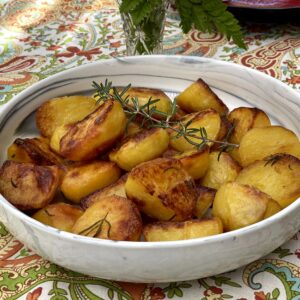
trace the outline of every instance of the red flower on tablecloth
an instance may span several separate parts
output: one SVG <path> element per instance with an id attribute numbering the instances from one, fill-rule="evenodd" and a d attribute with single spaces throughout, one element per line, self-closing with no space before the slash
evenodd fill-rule
<path id="1" fill-rule="evenodd" d="M 255 300 L 267 300 L 267 298 L 264 292 L 262 291 L 258 292 L 253 293 L 255 294 Z"/>
<path id="2" fill-rule="evenodd" d="M 26 300 L 35 300 L 39 299 L 40 296 L 42 292 L 42 288 L 40 287 L 36 289 L 32 292 L 29 292 L 26 297 Z"/>
<path id="3" fill-rule="evenodd" d="M 81 50 L 77 47 L 73 46 L 71 46 L 66 49 L 69 52 L 58 53 L 54 55 L 57 57 L 72 57 L 76 55 L 79 56 L 83 56 L 90 60 L 92 59 L 92 55 L 99 54 L 103 53 L 102 52 L 99 48 L 95 48 L 87 50 Z"/>
<path id="4" fill-rule="evenodd" d="M 32 46 L 36 46 L 36 47 L 41 45 L 41 42 L 37 41 L 34 41 L 30 42 L 31 47 Z"/>
<path id="5" fill-rule="evenodd" d="M 222 289 L 215 286 L 210 286 L 209 288 L 204 291 L 204 293 L 203 293 L 206 298 L 206 300 L 219 300 L 223 299 L 222 296 L 223 291 Z"/>
<path id="6" fill-rule="evenodd" d="M 50 45 L 50 46 L 45 49 L 48 50 L 57 50 L 61 48 L 61 46 L 55 45 Z"/>
<path id="7" fill-rule="evenodd" d="M 165 294 L 162 288 L 158 287 L 153 288 L 155 289 L 151 289 L 150 294 L 150 299 L 153 300 L 158 300 L 165 299 Z"/>
<path id="8" fill-rule="evenodd" d="M 121 42 L 119 41 L 115 42 L 111 42 L 110 45 L 111 48 L 119 48 L 121 46 Z"/>
<path id="9" fill-rule="evenodd" d="M 295 252 L 294 252 L 298 259 L 300 259 L 300 249 L 296 249 Z"/>
<path id="10" fill-rule="evenodd" d="M 66 25 L 61 25 L 58 27 L 58 31 L 62 32 L 67 31 L 74 31 L 76 29 L 76 25 L 74 24 L 70 24 Z"/>
<path id="11" fill-rule="evenodd" d="M 19 41 L 24 42 L 28 42 L 31 38 L 29 35 L 28 37 L 20 39 L 19 40 Z"/>
<path id="12" fill-rule="evenodd" d="M 287 83 L 293 85 L 300 84 L 300 76 L 294 75 L 292 77 L 287 79 Z"/>

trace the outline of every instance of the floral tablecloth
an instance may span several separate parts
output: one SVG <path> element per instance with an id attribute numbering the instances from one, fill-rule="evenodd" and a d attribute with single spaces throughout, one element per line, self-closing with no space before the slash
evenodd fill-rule
<path id="1" fill-rule="evenodd" d="M 268 256 L 232 272 L 208 278 L 191 281 L 165 284 L 139 284 L 116 282 L 86 276 L 70 271 L 44 260 L 17 241 L 0 222 L 0 299 L 25 299 L 29 300 L 46 299 L 56 300 L 77 299 L 146 299 L 153 300 L 176 298 L 207 300 L 220 299 L 254 299 L 258 300 L 285 299 L 300 299 L 300 233 Z M 36 82 L 58 72 L 83 64 L 112 57 L 125 55 L 124 37 L 122 31 L 120 18 L 113 1 L 106 0 L 0 0 L 0 109 L 17 93 Z M 178 27 L 179 21 L 175 13 L 170 13 L 167 19 L 164 46 L 165 54 L 178 54 L 204 56 L 233 62 L 257 69 L 281 80 L 296 89 L 300 89 L 300 26 L 289 24 L 244 24 L 245 38 L 249 50 L 242 50 L 230 43 L 221 34 L 205 34 L 194 31 L 184 36 Z"/>

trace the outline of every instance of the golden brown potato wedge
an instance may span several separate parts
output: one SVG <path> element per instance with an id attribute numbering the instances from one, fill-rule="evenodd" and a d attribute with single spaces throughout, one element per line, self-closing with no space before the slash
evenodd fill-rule
<path id="1" fill-rule="evenodd" d="M 283 209 L 282 208 L 275 200 L 270 199 L 267 205 L 267 208 L 263 219 L 264 219 L 268 218 L 272 216 Z"/>
<path id="2" fill-rule="evenodd" d="M 235 147 L 231 149 L 230 150 L 229 148 L 227 153 L 229 153 L 232 158 L 241 165 L 241 160 L 239 154 L 239 147 Z"/>
<path id="3" fill-rule="evenodd" d="M 209 163 L 207 171 L 203 178 L 201 180 L 201 185 L 203 185 L 211 188 L 218 189 L 220 185 L 226 182 L 233 181 L 237 176 L 241 169 L 240 165 L 231 157 L 228 153 L 224 152 L 221 153 L 216 151 L 214 151 L 209 154 Z"/>
<path id="4" fill-rule="evenodd" d="M 95 99 L 91 97 L 80 95 L 73 96 L 68 96 L 55 98 L 47 101 L 42 104 L 38 109 L 36 113 L 36 123 L 38 128 L 43 136 L 47 137 L 51 137 L 55 129 L 60 126 L 66 124 L 70 124 L 81 120 L 93 111 L 97 106 Z"/>
<path id="5" fill-rule="evenodd" d="M 171 111 L 172 102 L 170 98 L 161 90 L 152 88 L 138 87 L 130 87 L 122 96 L 123 99 L 128 98 L 129 100 L 128 104 L 133 105 L 132 99 L 134 98 L 138 99 L 139 105 L 142 106 L 148 103 L 149 99 L 154 100 L 160 100 L 148 106 L 150 110 L 152 107 L 156 107 L 156 109 L 164 113 L 169 114 Z M 96 92 L 93 96 L 94 99 L 99 99 L 99 97 L 97 93 Z M 157 114 L 153 114 L 156 118 L 161 119 L 162 116 Z M 119 94 L 122 90 L 122 88 L 117 88 Z M 113 95 L 113 89 L 109 92 Z"/>
<path id="6" fill-rule="evenodd" d="M 264 193 L 253 187 L 235 182 L 228 182 L 221 185 L 215 196 L 212 212 L 214 216 L 219 217 L 222 221 L 225 231 L 229 231 L 241 228 L 255 223 L 261 221 L 264 217 L 268 203 L 271 197 Z"/>
<path id="7" fill-rule="evenodd" d="M 176 111 L 175 115 L 170 119 L 173 120 L 179 120 L 181 119 L 188 114 L 188 113 L 183 110 L 177 105 L 176 106 Z"/>
<path id="8" fill-rule="evenodd" d="M 56 166 L 39 166 L 29 163 L 21 163 L 13 161 L 6 161 L 0 169 L 0 193 L 11 203 L 18 208 L 22 210 L 38 209 L 44 207 L 53 199 L 60 182 L 60 169 Z"/>
<path id="9" fill-rule="evenodd" d="M 227 114 L 228 110 L 227 106 L 223 102 L 210 88 L 202 79 L 198 79 L 197 81 L 193 83 L 182 92 L 176 97 L 177 104 L 185 111 L 190 112 L 196 112 L 212 108 L 222 115 Z"/>
<path id="10" fill-rule="evenodd" d="M 109 159 L 117 164 L 121 168 L 125 170 L 130 171 L 134 167 L 140 163 L 154 159 L 158 157 L 167 149 L 169 142 L 169 136 L 166 130 L 159 128 L 155 128 L 148 130 L 144 130 L 136 134 L 130 138 L 124 140 L 117 148 L 112 150 L 109 155 Z"/>
<path id="11" fill-rule="evenodd" d="M 270 155 L 281 153 L 287 153 L 300 158 L 300 143 L 298 137 L 291 131 L 283 127 L 279 126 L 267 126 L 269 127 L 255 128 L 248 131 L 242 138 L 239 148 L 239 155 L 241 164 L 243 167 L 247 166 L 253 162 L 257 160 L 261 160 Z"/>
<path id="12" fill-rule="evenodd" d="M 234 124 L 234 128 L 230 137 L 229 142 L 239 144 L 242 138 L 249 130 L 253 128 L 271 126 L 271 123 L 269 118 L 264 111 L 257 108 L 243 107 L 238 107 L 230 112 L 228 116 L 228 120 Z"/>
<path id="13" fill-rule="evenodd" d="M 140 239 L 142 228 L 142 223 L 140 214 L 135 204 L 131 200 L 117 196 L 107 196 L 109 197 L 100 198 L 84 212 L 84 213 L 77 221 L 73 227 L 72 231 L 77 234 L 92 237 L 105 239 L 129 241 L 136 241 Z"/>
<path id="14" fill-rule="evenodd" d="M 114 195 L 126 198 L 125 185 L 128 176 L 129 175 L 125 174 L 114 183 L 108 186 L 98 190 L 91 194 L 86 197 L 82 198 L 80 201 L 80 206 L 85 210 L 98 200 L 100 198 L 101 198 Z"/>
<path id="15" fill-rule="evenodd" d="M 219 234 L 223 232 L 223 227 L 222 223 L 220 219 L 216 217 L 210 219 L 196 220 L 190 220 L 182 222 L 159 222 L 146 225 L 143 230 L 143 234 L 146 241 L 150 242 L 165 241 L 171 241 L 192 239 L 214 235 Z"/>
<path id="16" fill-rule="evenodd" d="M 54 152 L 50 148 L 48 139 L 41 137 L 35 138 L 24 138 L 26 139 L 17 138 L 11 146 L 7 150 L 9 160 L 13 160 L 19 162 L 26 162 L 35 164 L 40 165 L 57 165 L 61 166 L 67 163 L 63 159 Z"/>
<path id="17" fill-rule="evenodd" d="M 147 88 L 141 87 L 130 87 L 126 92 L 123 97 L 135 98 L 139 98 L 138 99 L 141 106 L 146 104 L 150 98 L 151 96 L 151 100 L 154 100 L 159 99 L 159 101 L 155 103 L 150 105 L 149 108 L 150 109 L 155 106 L 157 110 L 162 111 L 162 112 L 167 114 L 171 112 L 171 108 L 172 104 L 171 99 L 162 91 L 158 89 Z M 154 114 L 155 117 L 160 119 L 161 117 L 160 115 L 156 115 Z M 133 102 L 129 101 L 129 105 Z"/>
<path id="18" fill-rule="evenodd" d="M 217 138 L 221 128 L 221 118 L 218 112 L 213 109 L 209 109 L 198 113 L 187 115 L 182 119 L 182 123 L 185 124 L 191 123 L 186 127 L 189 129 L 197 129 L 204 128 L 207 134 L 207 138 L 214 140 Z M 170 131 L 170 143 L 171 147 L 178 151 L 182 152 L 195 149 L 194 145 L 190 143 L 183 137 L 176 138 L 177 133 L 173 131 Z M 202 133 L 198 132 L 191 133 L 197 137 L 189 137 L 190 140 L 195 143 L 201 143 L 201 134 Z M 174 128 L 178 130 L 178 126 Z M 210 146 L 213 143 L 209 143 Z"/>
<path id="19" fill-rule="evenodd" d="M 67 199 L 75 203 L 79 203 L 80 199 L 92 193 L 97 190 L 105 187 L 117 181 L 121 174 L 121 170 L 119 168 L 115 163 L 106 161 L 96 161 L 74 167 L 67 171 L 62 181 L 61 190 Z"/>
<path id="20" fill-rule="evenodd" d="M 208 146 L 204 146 L 203 148 L 199 150 L 195 149 L 196 150 L 191 150 L 179 153 L 177 152 L 172 153 L 170 152 L 164 155 L 167 157 L 177 159 L 182 163 L 183 167 L 193 179 L 198 179 L 204 176 L 204 175 L 207 170 L 209 162 L 209 148 Z"/>
<path id="21" fill-rule="evenodd" d="M 197 186 L 197 190 L 198 196 L 196 204 L 194 211 L 194 215 L 199 219 L 200 219 L 207 213 L 208 209 L 212 206 L 216 192 L 216 190 L 214 189 L 202 186 Z"/>
<path id="22" fill-rule="evenodd" d="M 125 187 L 127 196 L 134 201 L 142 212 L 151 217 L 161 220 L 166 220 L 179 221 L 189 219 L 192 215 L 197 198 L 197 194 L 192 177 L 183 169 L 182 165 L 178 160 L 163 158 L 159 158 L 154 160 L 143 163 L 133 168 L 128 177 Z"/>
<path id="23" fill-rule="evenodd" d="M 32 217 L 37 220 L 44 224 L 51 226 L 64 231 L 71 232 L 72 228 L 77 220 L 84 212 L 78 207 L 65 203 L 56 203 L 54 204 L 50 204 L 33 214 Z"/>
<path id="24" fill-rule="evenodd" d="M 229 121 L 226 116 L 222 116 L 221 119 L 221 126 L 218 135 L 216 139 L 218 141 L 229 141 L 227 136 L 229 135 L 227 134 L 231 135 L 232 127 L 232 123 L 230 122 Z M 211 148 L 211 150 L 219 151 L 220 149 L 221 144 L 217 143 L 214 143 Z"/>
<path id="25" fill-rule="evenodd" d="M 253 186 L 271 196 L 274 200 L 278 202 L 280 206 L 284 208 L 300 197 L 300 160 L 293 156 L 286 154 L 277 154 L 264 159 L 266 160 L 257 161 L 249 165 L 240 172 L 236 179 L 237 182 Z"/>
<path id="26" fill-rule="evenodd" d="M 89 115 L 82 120 L 75 123 L 59 127 L 55 130 L 50 143 L 51 148 L 64 157 L 75 161 L 88 160 L 93 158 L 102 153 L 114 144 L 114 142 L 123 135 L 126 124 L 126 116 L 119 102 L 111 100 L 107 100 Z"/>
<path id="27" fill-rule="evenodd" d="M 139 132 L 143 130 L 144 129 L 140 127 L 139 124 L 138 124 L 134 122 L 129 122 L 131 123 L 128 123 L 126 130 L 124 134 L 124 138 L 132 137 L 133 136 Z"/>
<path id="28" fill-rule="evenodd" d="M 71 127 L 67 124 L 59 126 L 55 129 L 53 135 L 51 136 L 50 143 L 50 148 L 55 152 L 60 154 L 60 144 L 61 140 L 68 132 Z"/>

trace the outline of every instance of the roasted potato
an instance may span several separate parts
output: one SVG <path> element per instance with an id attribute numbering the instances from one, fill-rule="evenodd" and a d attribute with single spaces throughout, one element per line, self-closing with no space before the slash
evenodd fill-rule
<path id="1" fill-rule="evenodd" d="M 249 130 L 253 128 L 271 126 L 271 123 L 269 118 L 264 111 L 257 108 L 243 107 L 238 107 L 230 112 L 228 116 L 228 120 L 234 124 L 234 127 L 231 135 L 229 141 L 233 143 L 239 144 L 242 138 Z"/>
<path id="2" fill-rule="evenodd" d="M 127 127 L 124 134 L 124 138 L 128 138 L 133 136 L 139 132 L 143 130 L 143 128 L 139 126 L 140 125 L 134 122 L 131 122 L 127 124 Z"/>
<path id="3" fill-rule="evenodd" d="M 219 234 L 223 232 L 223 227 L 222 223 L 220 219 L 216 217 L 211 219 L 195 220 L 190 220 L 182 222 L 160 222 L 144 225 L 143 233 L 145 240 L 149 242 L 164 241 L 171 241 L 192 239 L 214 235 Z"/>
<path id="4" fill-rule="evenodd" d="M 216 192 L 216 190 L 214 189 L 202 186 L 197 186 L 197 195 L 198 195 L 195 208 L 194 211 L 194 215 L 199 219 L 200 219 L 207 213 L 208 209 L 212 206 Z"/>
<path id="5" fill-rule="evenodd" d="M 300 143 L 298 137 L 291 131 L 283 127 L 279 126 L 267 126 L 269 127 L 255 128 L 250 130 L 242 137 L 239 148 L 239 152 L 240 162 L 243 167 L 247 166 L 253 162 L 257 160 L 261 160 L 270 155 L 281 153 L 287 153 L 300 158 Z"/>
<path id="6" fill-rule="evenodd" d="M 280 206 L 284 208 L 300 197 L 300 160 L 293 156 L 286 154 L 278 154 L 268 157 L 263 160 L 255 162 L 249 165 L 240 172 L 236 179 L 237 182 L 253 186 L 271 196 L 274 200 L 278 202 Z"/>
<path id="7" fill-rule="evenodd" d="M 65 124 L 60 126 L 55 129 L 53 134 L 50 140 L 50 148 L 56 153 L 60 153 L 60 144 L 61 140 L 68 132 L 71 127 L 70 128 L 69 124 Z"/>
<path id="8" fill-rule="evenodd" d="M 37 220 L 44 224 L 51 226 L 64 231 L 71 232 L 72 228 L 77 220 L 84 212 L 79 208 L 66 203 L 56 203 L 54 204 L 50 204 L 33 214 L 32 217 Z"/>
<path id="9" fill-rule="evenodd" d="M 116 140 L 122 136 L 125 130 L 126 122 L 126 116 L 119 102 L 111 100 L 107 100 L 89 115 L 82 120 L 72 124 L 62 126 L 57 128 L 52 135 L 50 145 L 52 149 L 64 157 L 74 161 L 88 160 L 94 158 L 101 153 L 102 153 L 114 144 Z"/>
<path id="10" fill-rule="evenodd" d="M 50 138 L 54 132 L 55 129 L 60 126 L 66 124 L 70 124 L 81 120 L 93 111 L 97 106 L 95 99 L 91 97 L 80 95 L 76 95 L 74 96 L 68 96 L 55 98 L 47 101 L 42 104 L 38 109 L 36 113 L 36 124 L 42 135 Z"/>
<path id="11" fill-rule="evenodd" d="M 197 81 L 193 83 L 177 96 L 176 99 L 177 104 L 185 111 L 190 113 L 192 112 L 196 112 L 212 108 L 222 115 L 226 114 L 228 111 L 227 107 L 222 101 L 210 88 L 202 79 L 198 79 Z"/>
<path id="12" fill-rule="evenodd" d="M 196 149 L 183 152 L 175 152 L 166 154 L 165 157 L 173 158 L 177 159 L 182 163 L 183 167 L 193 179 L 198 179 L 202 177 L 205 173 L 208 167 L 209 161 L 209 148 L 210 147 L 206 146 L 198 150 Z"/>
<path id="13" fill-rule="evenodd" d="M 269 218 L 270 217 L 283 209 L 282 208 L 275 200 L 270 199 L 268 202 L 266 211 L 264 215 L 264 218 L 263 219 Z"/>
<path id="14" fill-rule="evenodd" d="M 216 138 L 217 141 L 228 141 L 228 136 L 232 134 L 230 132 L 232 129 L 232 123 L 230 122 L 229 121 L 226 116 L 222 116 L 221 119 L 221 126 L 217 137 Z M 212 150 L 216 151 L 219 151 L 220 149 L 221 144 L 219 143 L 214 143 L 211 147 L 211 152 Z"/>
<path id="15" fill-rule="evenodd" d="M 268 203 L 271 197 L 264 193 L 253 187 L 235 182 L 227 182 L 220 186 L 215 196 L 212 212 L 214 216 L 219 217 L 222 221 L 224 227 L 224 231 L 229 231 L 241 228 L 253 224 L 262 220 L 266 212 Z"/>
<path id="16" fill-rule="evenodd" d="M 133 241 L 139 241 L 142 230 L 142 222 L 140 214 L 135 204 L 131 200 L 117 196 L 107 196 L 109 197 L 100 198 L 86 210 L 82 216 L 77 221 L 74 225 L 72 231 L 74 233 L 91 237 L 114 240 Z"/>
<path id="17" fill-rule="evenodd" d="M 80 206 L 85 210 L 98 200 L 100 198 L 101 198 L 114 195 L 126 198 L 125 185 L 128 176 L 125 174 L 118 180 L 114 183 L 108 186 L 98 190 L 91 194 L 86 197 L 82 198 L 80 201 Z"/>
<path id="18" fill-rule="evenodd" d="M 176 106 L 176 110 L 175 115 L 170 119 L 174 121 L 176 120 L 180 120 L 181 119 L 188 114 L 188 113 L 183 110 L 177 105 Z"/>
<path id="19" fill-rule="evenodd" d="M 185 124 L 191 123 L 187 126 L 189 130 L 190 129 L 195 129 L 204 128 L 207 134 L 207 138 L 214 140 L 218 137 L 219 132 L 221 128 L 221 118 L 219 114 L 213 109 L 208 109 L 201 112 L 187 115 L 182 119 L 182 123 Z M 170 136 L 170 143 L 171 147 L 178 151 L 182 152 L 195 149 L 194 145 L 190 143 L 183 137 L 176 138 L 177 132 L 171 131 Z M 201 136 L 200 132 L 191 133 L 197 137 L 190 137 L 191 141 L 199 144 L 201 141 Z M 175 129 L 178 129 L 178 126 L 175 126 Z M 209 143 L 210 145 L 213 143 Z"/>
<path id="20" fill-rule="evenodd" d="M 193 179 L 183 168 L 182 164 L 176 159 L 159 158 L 141 164 L 132 169 L 128 176 L 125 186 L 127 197 L 134 201 L 142 212 L 151 217 L 161 220 L 165 220 L 180 221 L 189 219 L 192 215 L 196 203 L 197 195 Z"/>
<path id="21" fill-rule="evenodd" d="M 222 152 L 222 153 L 214 151 L 209 154 L 209 163 L 207 171 L 201 180 L 201 185 L 203 185 L 211 188 L 218 189 L 220 185 L 226 182 L 233 181 L 237 176 L 241 169 L 240 165 L 226 152 Z"/>
<path id="22" fill-rule="evenodd" d="M 40 165 L 57 165 L 62 166 L 67 163 L 63 161 L 63 159 L 50 149 L 49 143 L 48 139 L 41 137 L 36 138 L 24 138 L 26 139 L 17 138 L 12 145 L 11 144 L 7 151 L 9 160 L 13 160 L 19 162 L 26 162 L 35 164 Z"/>
<path id="23" fill-rule="evenodd" d="M 116 164 L 112 162 L 102 161 L 95 161 L 75 167 L 67 171 L 62 181 L 61 190 L 66 198 L 75 203 L 79 203 L 80 199 L 88 195 L 97 190 L 107 186 L 117 181 L 121 174 L 121 170 L 119 168 Z"/>
<path id="24" fill-rule="evenodd" d="M 140 107 L 148 103 L 149 99 L 154 100 L 160 100 L 148 106 L 150 110 L 152 107 L 156 107 L 156 109 L 162 112 L 167 114 L 171 112 L 172 101 L 171 100 L 162 90 L 152 88 L 138 87 L 130 87 L 122 96 L 123 99 L 127 98 L 129 99 L 128 104 L 132 106 L 133 106 L 132 98 L 133 99 L 137 99 L 139 103 Z M 93 96 L 93 98 L 97 100 L 99 99 L 99 96 L 96 92 Z M 161 119 L 161 115 L 155 114 L 154 115 L 156 118 Z M 117 88 L 117 90 L 120 94 L 122 92 L 122 88 Z M 110 94 L 113 95 L 113 89 L 111 89 Z"/>
<path id="25" fill-rule="evenodd" d="M 227 153 L 230 154 L 231 157 L 238 163 L 239 163 L 240 166 L 241 164 L 241 160 L 239 154 L 239 147 L 234 147 L 230 149 L 229 148 Z"/>
<path id="26" fill-rule="evenodd" d="M 56 166 L 38 166 L 31 163 L 21 163 L 13 161 L 5 161 L 0 170 L 0 193 L 12 204 L 21 210 L 39 209 L 47 205 L 53 199 L 60 182 L 60 169 Z"/>
<path id="27" fill-rule="evenodd" d="M 172 103 L 169 97 L 162 91 L 158 89 L 147 88 L 141 87 L 132 87 L 127 90 L 123 96 L 124 98 L 129 97 L 129 99 L 136 98 L 138 99 L 140 106 L 145 105 L 149 100 L 151 97 L 151 100 L 160 100 L 155 103 L 150 105 L 149 108 L 156 107 L 156 109 L 167 114 L 171 112 L 171 109 Z M 161 116 L 159 115 L 153 115 L 160 120 Z M 129 104 L 132 104 L 132 101 L 130 99 Z"/>
<path id="28" fill-rule="evenodd" d="M 116 148 L 111 151 L 109 155 L 109 159 L 117 164 L 121 168 L 127 171 L 129 171 L 134 167 L 140 163 L 154 159 L 158 157 L 167 149 L 169 142 L 169 136 L 166 130 L 159 128 L 155 128 L 148 130 L 144 130 L 136 134 L 130 138 L 126 139 Z"/>

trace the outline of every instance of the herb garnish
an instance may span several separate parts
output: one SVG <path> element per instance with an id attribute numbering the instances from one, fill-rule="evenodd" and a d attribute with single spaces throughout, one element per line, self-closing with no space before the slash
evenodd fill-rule
<path id="1" fill-rule="evenodd" d="M 264 160 L 266 160 L 266 164 L 265 162 L 264 166 L 270 165 L 272 166 L 278 162 L 282 157 L 282 155 L 280 154 L 274 154 L 276 155 L 272 155 L 268 157 Z"/>
<path id="2" fill-rule="evenodd" d="M 110 234 L 111 227 L 111 223 L 107 220 L 108 213 L 107 213 L 104 218 L 101 219 L 97 221 L 90 226 L 84 229 L 77 234 L 82 235 L 83 235 L 87 236 L 92 233 L 92 232 L 96 230 L 96 231 L 92 236 L 92 237 L 96 237 L 102 232 L 103 226 L 106 223 L 108 226 L 107 234 L 107 238 L 109 238 Z"/>
<path id="3" fill-rule="evenodd" d="M 237 148 L 239 145 L 227 142 L 233 129 L 232 127 L 223 141 L 214 140 L 209 138 L 204 127 L 197 128 L 189 127 L 193 121 L 193 118 L 187 122 L 184 122 L 180 120 L 173 120 L 177 110 L 176 100 L 173 101 L 170 112 L 166 113 L 157 109 L 155 103 L 159 101 L 159 99 L 152 99 L 151 96 L 145 104 L 141 105 L 137 97 L 133 97 L 125 96 L 125 94 L 131 86 L 130 84 L 121 89 L 114 87 L 111 82 L 106 79 L 104 83 L 99 83 L 93 82 L 93 87 L 95 88 L 98 95 L 98 103 L 111 99 L 118 101 L 121 105 L 128 118 L 126 126 L 127 128 L 129 123 L 142 118 L 141 127 L 149 128 L 161 128 L 170 130 L 176 132 L 175 139 L 182 137 L 189 143 L 199 149 L 210 143 L 218 144 L 221 152 L 227 151 L 230 148 Z M 193 139 L 200 140 L 196 143 Z M 160 119 L 157 118 L 159 115 Z"/>

